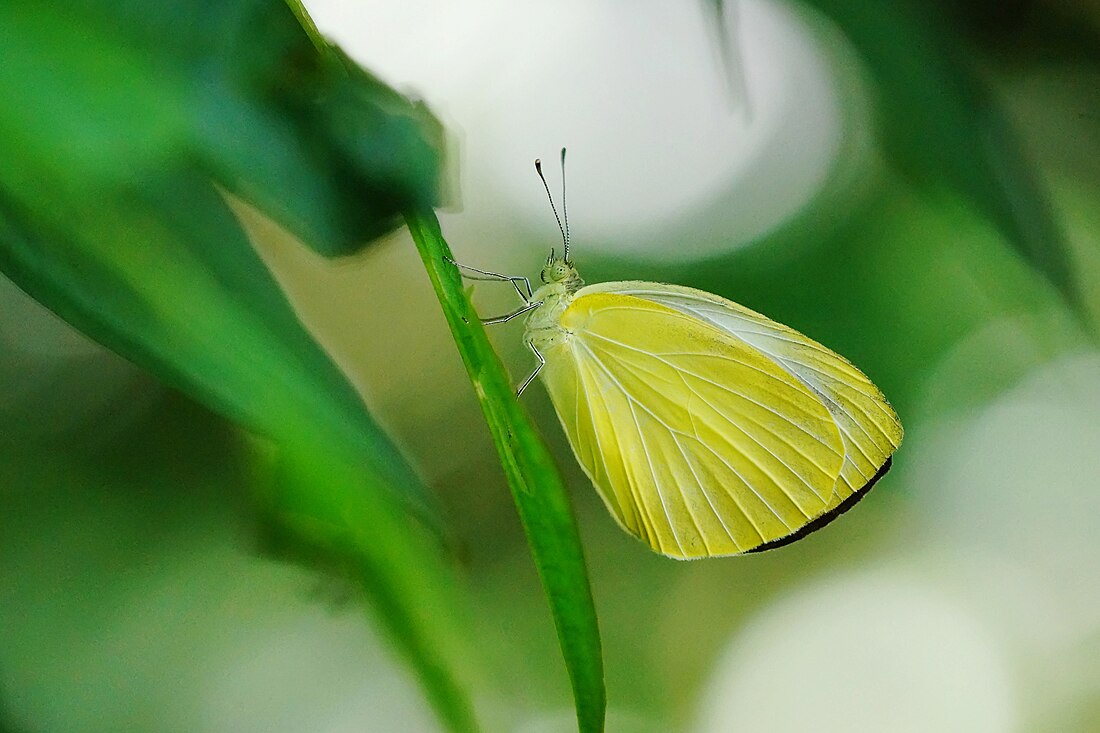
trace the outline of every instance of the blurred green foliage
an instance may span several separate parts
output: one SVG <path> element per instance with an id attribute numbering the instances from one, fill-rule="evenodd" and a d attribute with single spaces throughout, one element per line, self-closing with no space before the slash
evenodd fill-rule
<path id="1" fill-rule="evenodd" d="M 4 269 L 20 286 L 102 342 L 208 399 L 222 412 L 265 435 L 274 435 L 295 419 L 318 416 L 313 430 L 333 430 L 331 440 L 351 442 L 368 455 L 390 485 L 425 504 L 425 496 L 343 377 L 308 336 L 211 181 L 246 197 L 323 253 L 355 250 L 389 227 L 402 207 L 434 200 L 437 160 L 435 122 L 362 71 L 352 72 L 339 52 L 321 56 L 281 2 L 244 2 L 203 4 L 75 3 L 61 11 L 51 3 L 17 3 L 0 9 L 5 64 L 0 69 L 0 131 L 7 142 L 0 154 Z"/>
<path id="2" fill-rule="evenodd" d="M 326 255 L 355 251 L 394 225 L 399 211 L 432 204 L 437 193 L 439 128 L 431 116 L 354 65 L 334 47 L 316 45 L 287 6 L 275 0 L 193 3 L 11 3 L 0 6 L 0 138 L 0 267 L 20 287 L 89 335 L 273 443 L 281 480 L 257 481 L 257 498 L 269 517 L 303 545 L 339 554 L 364 584 L 383 623 L 416 666 L 442 717 L 456 730 L 473 729 L 469 708 L 447 662 L 436 657 L 443 620 L 425 612 L 434 605 L 445 606 L 447 569 L 439 537 L 423 536 L 412 517 L 443 533 L 437 511 L 418 478 L 367 411 L 345 377 L 307 333 L 226 203 L 226 195 L 239 195 Z"/>
<path id="3" fill-rule="evenodd" d="M 298 7 L 270 0 L 174 3 L 20 1 L 0 4 L 0 268 L 27 292 L 90 336 L 254 433 L 247 441 L 215 434 L 213 452 L 234 465 L 208 474 L 186 470 L 212 458 L 157 420 L 188 422 L 186 410 L 163 409 L 124 437 L 149 439 L 118 459 L 85 460 L 69 445 L 27 450 L 16 436 L 4 439 L 0 484 L 19 498 L 4 516 L 12 525 L 29 516 L 51 531 L 94 515 L 110 491 L 135 491 L 136 475 L 173 498 L 197 488 L 203 501 L 183 502 L 181 513 L 197 512 L 224 488 L 246 486 L 250 512 L 262 518 L 268 548 L 339 572 L 363 586 L 375 617 L 414 668 L 439 717 L 453 730 L 475 730 L 470 699 L 475 693 L 523 698 L 536 708 L 566 698 L 558 665 L 546 665 L 557 630 L 584 729 L 598 730 L 604 707 L 600 638 L 575 525 L 561 482 L 475 323 L 457 280 L 436 258 L 447 249 L 427 212 L 438 197 L 441 128 L 424 107 L 392 91 L 318 36 Z M 1057 295 L 1081 312 L 1097 312 L 1096 288 L 1083 275 L 1097 253 L 1072 248 L 1065 221 L 1087 233 L 1095 219 L 1097 179 L 1053 189 L 1051 164 L 1039 165 L 990 82 L 989 65 L 1007 59 L 1021 67 L 1058 57 L 1096 69 L 1100 20 L 1084 3 L 860 3 L 808 0 L 838 25 L 859 53 L 872 84 L 886 164 L 864 197 L 821 202 L 751 247 L 691 266 L 651 267 L 586 257 L 584 274 L 592 281 L 633 277 L 673 281 L 727 295 L 810 334 L 853 359 L 883 387 L 919 440 L 924 409 L 947 414 L 982 405 L 1046 359 L 1084 346 L 1085 331 Z M 452 525 L 333 362 L 312 339 L 244 233 L 226 197 L 246 202 L 324 256 L 353 254 L 412 211 L 422 250 L 482 402 L 553 610 L 552 630 L 524 564 L 508 560 L 508 530 L 486 523 L 491 545 L 472 594 L 459 588 L 443 546 Z M 682 565 L 644 556 L 610 524 L 592 492 L 578 493 L 580 522 L 595 544 L 591 572 L 603 619 L 612 700 L 673 728 L 686 726 L 704 669 L 725 639 L 753 610 L 825 565 L 883 548 L 896 528 L 900 497 L 880 487 L 851 520 L 780 553 L 733 563 Z M 159 501 L 142 497 L 122 511 L 136 536 L 160 531 L 143 523 L 165 521 Z M 488 691 L 459 635 L 476 637 L 505 682 Z M 930 376 L 965 338 L 978 333 L 977 347 L 959 356 L 930 396 Z M 29 523 L 8 535 L 21 546 L 52 543 Z M 40 578 L 31 564 L 6 571 L 24 593 Z M 470 506 L 486 480 L 480 473 L 449 502 Z M 121 574 L 145 548 L 136 540 L 105 572 Z M 1084 144 L 1064 156 L 1077 175 L 1097 151 Z M 70 517 L 52 504 L 94 486 Z M 576 466 L 568 465 L 565 484 L 587 485 Z M 531 397 L 532 411 L 551 422 L 544 398 Z M 1032 131 L 1033 140 L 1058 137 L 1057 130 Z M 567 455 L 561 435 L 553 435 L 555 454 Z M 203 416 L 195 433 L 215 432 Z M 1083 101 L 1083 119 L 1097 110 Z"/>
<path id="4" fill-rule="evenodd" d="M 85 0 L 63 4 L 23 0 L 0 7 L 5 59 L 0 77 L 5 103 L 0 111 L 0 127 L 6 139 L 5 175 L 10 189 L 42 206 L 59 195 L 141 186 L 146 177 L 179 168 L 196 169 L 257 205 L 319 251 L 332 255 L 354 251 L 399 223 L 399 212 L 411 204 L 430 205 L 437 197 L 440 128 L 425 108 L 405 99 L 353 63 L 334 47 L 316 48 L 285 4 L 271 0 L 155 4 Z"/>
<path id="5" fill-rule="evenodd" d="M 949 188 L 970 202 L 1004 232 L 1007 240 L 1060 290 L 1069 303 L 1083 313 L 1085 308 L 1074 274 L 1070 251 L 1055 217 L 1049 195 L 1021 149 L 1018 136 L 979 70 L 978 62 L 963 40 L 949 13 L 915 0 L 852 3 L 844 0 L 804 0 L 809 5 L 836 24 L 858 52 L 871 79 L 882 144 L 894 167 L 915 183 L 931 190 Z M 1019 8 L 998 6 L 997 17 L 1011 17 Z M 725 0 L 709 0 L 722 10 Z"/>

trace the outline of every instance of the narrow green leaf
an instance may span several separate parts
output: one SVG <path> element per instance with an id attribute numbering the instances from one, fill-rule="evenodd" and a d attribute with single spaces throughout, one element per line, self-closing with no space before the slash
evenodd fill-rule
<path id="1" fill-rule="evenodd" d="M 596 615 L 577 527 L 563 483 L 548 451 L 513 392 L 513 386 L 464 291 L 457 269 L 444 260 L 452 256 L 433 213 L 429 211 L 407 215 L 406 221 L 426 267 L 487 420 L 492 438 L 497 448 L 555 621 L 562 653 L 571 679 L 580 731 L 588 733 L 603 731 L 606 704 L 601 646 Z"/>
<path id="2" fill-rule="evenodd" d="M 712 41 L 716 46 L 720 56 L 730 104 L 747 110 L 751 110 L 751 101 L 748 97 L 744 63 L 735 41 L 731 39 L 730 25 L 736 28 L 737 22 L 736 7 L 732 11 L 723 0 L 702 0 L 702 8 L 707 19 Z"/>

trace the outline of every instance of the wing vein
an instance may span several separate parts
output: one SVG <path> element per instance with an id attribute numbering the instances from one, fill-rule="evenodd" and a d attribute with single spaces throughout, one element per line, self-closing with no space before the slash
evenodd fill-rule
<path id="1" fill-rule="evenodd" d="M 661 489 L 660 483 L 657 478 L 648 447 L 646 443 L 644 432 L 641 427 L 636 413 L 634 409 L 634 401 L 627 395 L 628 403 L 635 426 L 637 430 L 651 475 L 654 487 L 658 494 L 662 508 L 674 539 L 681 554 L 684 553 L 683 546 L 670 515 L 668 504 Z"/>
<path id="2" fill-rule="evenodd" d="M 635 505 L 634 517 L 638 524 L 640 529 L 645 532 L 648 541 L 652 544 L 655 539 L 653 518 L 648 503 L 644 501 L 631 482 L 627 480 L 627 486 Z M 593 430 L 606 475 L 610 485 L 610 468 L 599 438 L 599 430 L 596 424 L 594 411 L 590 408 L 590 414 Z M 612 439 L 618 448 L 617 454 L 620 458 L 624 476 L 627 474 L 625 463 L 622 462 L 623 446 L 614 425 L 614 421 L 609 419 L 608 424 Z M 593 392 L 594 399 L 599 399 L 604 414 L 610 416 L 610 410 L 600 390 L 596 388 Z"/>
<path id="3" fill-rule="evenodd" d="M 637 404 L 640 408 L 646 412 L 658 423 L 668 431 L 673 434 L 679 434 L 688 437 L 687 434 L 677 430 L 666 423 L 657 415 L 647 408 L 640 401 L 636 400 L 607 367 L 597 355 L 593 352 L 589 346 L 581 341 L 582 347 L 588 352 L 592 359 L 618 388 L 626 398 L 633 414 L 633 405 Z M 699 442 L 713 454 L 746 486 L 768 510 L 774 516 L 789 529 L 791 527 L 777 510 L 762 496 L 757 491 L 749 481 L 745 480 L 737 470 L 716 451 L 704 442 Z M 742 511 L 763 540 L 765 535 L 752 519 L 751 515 L 742 509 Z M 759 465 L 754 461 L 746 456 L 746 458 L 759 468 Z M 637 427 L 637 420 L 635 415 L 635 423 Z M 805 513 L 799 508 L 799 512 Z M 762 468 L 761 471 L 767 474 Z M 639 436 L 641 433 L 639 426 Z"/>
<path id="4" fill-rule="evenodd" d="M 727 358 L 720 355 L 698 354 L 687 353 L 683 354 L 669 354 L 665 355 L 653 354 L 618 342 L 611 339 L 604 339 L 633 351 L 651 356 L 670 367 L 679 374 L 687 374 L 710 384 L 727 393 L 758 406 L 784 420 L 783 416 L 768 406 L 740 392 L 734 390 L 702 375 L 674 364 L 662 356 L 676 356 L 680 355 L 689 356 L 714 356 L 718 358 Z M 767 431 L 776 437 L 801 456 L 805 458 L 823 473 L 827 474 L 831 473 L 803 452 L 798 450 L 794 445 L 774 431 Z M 827 448 L 832 448 L 825 441 L 804 427 L 792 421 L 786 421 Z M 758 426 L 767 430 L 766 426 L 746 414 L 745 418 Z M 771 454 L 783 463 L 786 467 L 794 472 L 788 464 L 773 453 Z M 697 391 L 685 382 L 685 385 L 695 394 L 701 398 Z M 708 401 L 707 403 L 713 410 L 715 406 Z M 740 430 L 738 426 L 727 418 L 729 422 Z M 743 364 L 735 360 L 728 359 L 734 363 Z M 817 397 L 817 393 L 813 392 L 813 396 Z"/>
<path id="5" fill-rule="evenodd" d="M 684 373 L 706 381 L 715 386 L 720 386 L 715 383 L 686 370 L 680 371 L 676 366 L 669 364 L 676 372 L 681 381 L 694 397 L 702 401 L 739 433 L 750 440 L 770 455 L 806 486 L 821 502 L 826 502 L 825 497 L 818 493 L 813 486 L 788 463 L 771 449 L 719 410 L 684 378 Z M 771 430 L 767 426 L 748 415 L 741 415 L 748 421 L 760 428 L 780 441 L 793 451 L 807 460 L 825 475 L 830 474 L 781 435 Z M 770 470 L 743 451 L 738 451 L 759 470 L 770 478 L 775 485 L 798 507 L 793 497 L 782 488 L 782 483 Z M 677 430 L 660 421 L 670 432 L 688 437 L 686 433 Z M 620 360 L 619 365 L 628 370 L 634 369 Z M 736 449 L 732 442 L 727 440 L 727 444 Z M 810 517 L 799 507 L 804 516 Z M 689 413 L 694 423 L 694 417 Z"/>
<path id="6" fill-rule="evenodd" d="M 673 440 L 684 459 L 700 491 L 703 495 L 712 511 L 729 538 L 736 548 L 740 551 L 741 547 L 724 521 L 721 515 L 711 500 L 709 494 L 695 470 L 677 435 L 673 434 Z M 705 535 L 702 535 L 704 544 L 707 548 L 708 554 L 710 551 L 709 544 L 707 544 Z"/>

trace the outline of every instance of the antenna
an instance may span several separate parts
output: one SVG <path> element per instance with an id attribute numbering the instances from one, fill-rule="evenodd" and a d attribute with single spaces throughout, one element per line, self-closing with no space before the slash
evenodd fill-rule
<path id="1" fill-rule="evenodd" d="M 540 158 L 534 161 L 535 168 L 539 177 L 542 182 L 559 228 L 561 232 L 567 259 L 568 253 L 568 238 L 565 227 L 563 227 L 561 218 L 559 216 L 547 183 L 542 170 Z M 563 149 L 563 164 L 564 162 L 564 147 Z M 553 249 L 551 255 L 551 260 L 553 257 Z"/>
<path id="2" fill-rule="evenodd" d="M 562 186 L 562 201 L 564 225 L 564 247 L 565 251 L 564 255 L 564 259 L 568 264 L 569 258 L 570 234 L 566 201 L 566 186 L 565 165 L 566 149 L 564 146 L 561 150 L 560 162 L 561 160 Z"/>

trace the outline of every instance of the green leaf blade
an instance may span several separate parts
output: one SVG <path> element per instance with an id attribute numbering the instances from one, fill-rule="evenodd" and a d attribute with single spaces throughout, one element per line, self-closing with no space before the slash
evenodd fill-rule
<path id="1" fill-rule="evenodd" d="M 284 465 L 276 482 L 258 487 L 256 501 L 294 544 L 339 557 L 365 588 L 381 626 L 412 667 L 443 724 L 460 733 L 476 730 L 465 680 L 449 654 L 443 622 L 459 604 L 439 535 L 442 531 L 436 505 L 415 472 L 370 415 L 353 386 L 308 333 L 222 195 L 233 190 L 324 255 L 356 251 L 394 224 L 401 210 L 434 199 L 438 158 L 436 124 L 425 111 L 336 55 L 316 49 L 291 12 L 278 0 L 233 0 L 192 4 L 104 3 L 79 0 L 66 6 L 31 3 L 0 6 L 0 134 L 8 143 L 0 147 L 0 269 L 23 289 L 75 327 L 268 442 Z"/>
<path id="2" fill-rule="evenodd" d="M 580 540 L 569 499 L 552 457 L 515 397 L 509 378 L 465 294 L 457 269 L 444 260 L 451 256 L 434 214 L 420 211 L 405 218 L 420 253 L 486 417 L 490 432 L 499 453 L 552 613 L 565 663 L 571 680 L 579 727 L 582 733 L 597 733 L 605 728 L 606 697 L 600 635 Z"/>
<path id="3" fill-rule="evenodd" d="M 441 555 L 442 545 L 409 512 L 435 527 L 434 506 L 414 472 L 370 416 L 352 387 L 304 330 L 219 195 L 198 177 L 179 175 L 167 185 L 180 209 L 151 191 L 125 197 L 126 204 L 99 209 L 94 225 L 66 231 L 60 221 L 44 221 L 0 189 L 0 266 L 17 284 L 78 328 L 250 430 L 271 440 L 285 465 L 279 481 L 260 497 L 262 504 L 293 508 L 265 513 L 299 545 L 337 555 L 365 589 L 383 629 L 413 667 L 433 707 L 451 730 L 462 733 L 477 730 L 466 694 L 448 657 L 440 654 L 440 624 L 459 604 L 443 582 L 421 583 L 421 578 L 448 578 L 451 568 Z M 73 220 L 87 220 L 78 206 Z"/>

